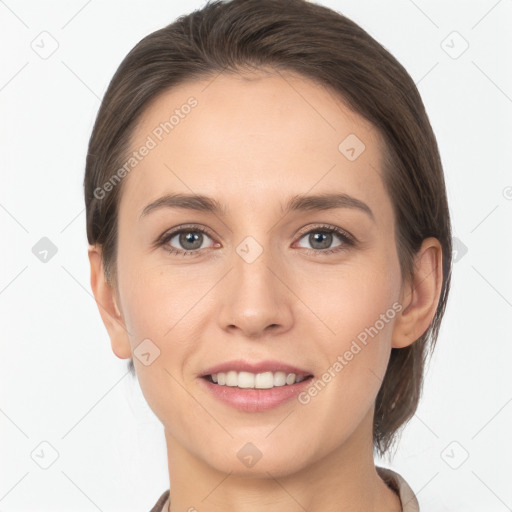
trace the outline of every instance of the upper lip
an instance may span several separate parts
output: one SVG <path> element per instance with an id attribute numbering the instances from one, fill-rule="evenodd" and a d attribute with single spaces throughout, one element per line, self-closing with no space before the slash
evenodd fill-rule
<path id="1" fill-rule="evenodd" d="M 283 362 L 272 360 L 266 360 L 257 362 L 253 362 L 242 360 L 232 360 L 208 368 L 201 373 L 200 377 L 220 373 L 225 373 L 229 371 L 235 371 L 240 372 L 244 371 L 257 374 L 257 373 L 272 372 L 274 373 L 280 371 L 287 373 L 294 373 L 298 377 L 306 377 L 313 374 L 311 372 Z"/>

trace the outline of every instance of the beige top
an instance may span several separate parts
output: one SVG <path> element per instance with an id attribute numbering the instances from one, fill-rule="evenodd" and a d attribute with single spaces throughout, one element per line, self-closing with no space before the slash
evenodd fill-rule
<path id="1" fill-rule="evenodd" d="M 376 466 L 376 469 L 379 475 L 392 490 L 398 494 L 402 505 L 402 512 L 420 512 L 419 508 L 419 504 L 415 495 L 406 481 L 397 473 L 390 469 Z M 167 512 L 169 505 L 169 496 L 170 492 L 168 488 L 160 497 L 150 512 Z"/>

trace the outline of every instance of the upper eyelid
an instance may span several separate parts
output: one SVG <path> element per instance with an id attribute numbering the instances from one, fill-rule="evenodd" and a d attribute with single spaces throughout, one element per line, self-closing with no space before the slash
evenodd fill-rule
<path id="1" fill-rule="evenodd" d="M 312 231 L 330 231 L 335 233 L 333 234 L 345 235 L 349 238 L 354 239 L 353 235 L 352 235 L 347 231 L 343 228 L 327 224 L 323 224 L 315 226 L 307 226 L 299 231 L 299 237 L 307 234 Z"/>
<path id="2" fill-rule="evenodd" d="M 189 232 L 198 231 L 205 234 L 213 240 L 215 237 L 211 234 L 209 229 L 203 227 L 198 225 L 185 225 L 164 232 L 157 240 L 155 244 L 157 246 L 162 244 L 167 243 L 173 238 L 183 232 Z"/>

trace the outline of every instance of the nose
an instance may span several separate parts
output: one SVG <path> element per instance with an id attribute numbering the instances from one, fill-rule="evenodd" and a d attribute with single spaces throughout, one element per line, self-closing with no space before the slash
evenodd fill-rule
<path id="1" fill-rule="evenodd" d="M 221 290 L 218 297 L 220 304 L 220 309 L 218 318 L 221 328 L 227 331 L 237 332 L 245 337 L 253 339 L 268 336 L 271 332 L 274 335 L 283 333 L 290 329 L 293 321 L 292 307 L 294 295 L 286 285 L 286 276 L 281 264 L 274 258 L 268 250 L 264 250 L 252 261 L 242 251 L 233 253 L 231 270 L 221 285 Z M 249 249 L 254 251 L 254 246 Z"/>

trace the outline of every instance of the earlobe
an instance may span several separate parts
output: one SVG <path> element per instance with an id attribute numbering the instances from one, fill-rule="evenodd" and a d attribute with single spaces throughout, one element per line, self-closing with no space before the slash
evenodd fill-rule
<path id="1" fill-rule="evenodd" d="M 410 345 L 424 334 L 430 325 L 437 309 L 441 291 L 443 278 L 442 271 L 442 247 L 436 238 L 431 237 L 424 240 L 415 258 L 414 277 L 403 286 L 401 301 L 403 308 L 396 320 L 393 333 L 392 348 L 403 348 Z"/>
<path id="2" fill-rule="evenodd" d="M 88 255 L 90 264 L 90 281 L 92 290 L 103 322 L 110 337 L 112 349 L 116 356 L 122 359 L 126 359 L 132 356 L 128 332 L 126 328 L 124 319 L 117 304 L 117 300 L 114 288 L 106 281 L 101 254 L 101 248 L 89 245 Z"/>

